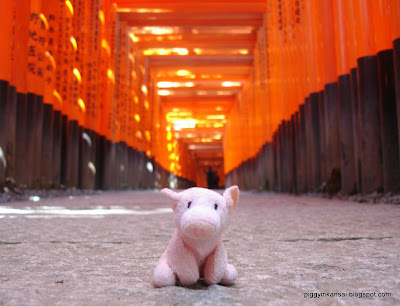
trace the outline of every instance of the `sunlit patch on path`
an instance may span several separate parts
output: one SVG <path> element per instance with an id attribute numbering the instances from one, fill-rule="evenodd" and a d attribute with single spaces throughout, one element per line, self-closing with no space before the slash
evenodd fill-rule
<path id="1" fill-rule="evenodd" d="M 113 206 L 107 207 L 99 206 L 94 208 L 80 209 L 71 209 L 60 206 L 43 206 L 32 208 L 33 207 L 20 208 L 16 208 L 5 206 L 0 206 L 0 218 L 13 218 L 22 216 L 28 218 L 65 218 L 86 217 L 100 218 L 111 215 L 147 215 L 171 213 L 173 209 L 169 208 L 157 208 L 150 210 L 130 209 L 120 206 Z"/>

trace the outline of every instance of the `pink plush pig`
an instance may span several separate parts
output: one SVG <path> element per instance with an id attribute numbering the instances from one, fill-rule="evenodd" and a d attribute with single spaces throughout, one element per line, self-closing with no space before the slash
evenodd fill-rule
<path id="1" fill-rule="evenodd" d="M 186 286 L 194 284 L 202 277 L 206 283 L 210 285 L 219 283 L 225 285 L 233 284 L 237 277 L 237 272 L 234 266 L 227 263 L 227 254 L 221 236 L 223 231 L 227 228 L 229 215 L 233 212 L 238 203 L 239 191 L 238 186 L 231 186 L 221 195 L 211 190 L 203 188 L 191 188 L 178 193 L 166 188 L 160 191 L 173 200 L 174 219 L 177 227 L 166 250 L 161 257 L 155 269 L 153 281 L 156 287 L 171 286 L 176 284 L 177 277 L 182 285 Z"/>

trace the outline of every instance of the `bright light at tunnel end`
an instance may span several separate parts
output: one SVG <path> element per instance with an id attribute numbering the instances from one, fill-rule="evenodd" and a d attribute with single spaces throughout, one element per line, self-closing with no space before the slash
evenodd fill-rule
<path id="1" fill-rule="evenodd" d="M 226 81 L 221 83 L 222 87 L 240 87 L 242 85 L 241 82 L 234 82 L 230 81 Z"/>
<path id="2" fill-rule="evenodd" d="M 195 119 L 172 119 L 171 122 L 175 131 L 179 131 L 183 129 L 191 129 L 195 128 L 198 121 Z"/>

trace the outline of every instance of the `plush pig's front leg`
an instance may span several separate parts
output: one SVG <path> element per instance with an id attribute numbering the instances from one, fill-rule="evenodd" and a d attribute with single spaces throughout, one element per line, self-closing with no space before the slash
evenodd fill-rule
<path id="1" fill-rule="evenodd" d="M 177 230 L 175 232 L 168 247 L 168 261 L 174 271 L 179 279 L 182 285 L 186 286 L 194 284 L 198 281 L 199 277 L 199 269 L 193 252 L 186 247 L 181 236 Z"/>
<path id="2" fill-rule="evenodd" d="M 191 285 L 197 282 L 199 278 L 199 271 L 197 263 L 192 251 L 186 248 L 179 233 L 175 231 L 165 252 L 160 259 L 154 273 L 154 282 L 155 286 L 160 287 L 174 285 L 176 279 L 175 275 L 178 277 L 182 285 L 187 286 Z"/>
<path id="3" fill-rule="evenodd" d="M 210 285 L 220 283 L 224 285 L 230 285 L 236 280 L 237 276 L 237 272 L 235 268 L 231 265 L 227 263 L 227 253 L 224 246 L 222 242 L 220 242 L 213 253 L 207 258 L 204 270 L 204 281 Z"/>
<path id="4" fill-rule="evenodd" d="M 154 271 L 153 278 L 153 280 L 154 286 L 159 287 L 171 286 L 175 285 L 176 281 L 176 277 L 173 271 L 169 265 L 168 263 L 167 256 L 167 251 L 165 251 L 161 257 Z"/>

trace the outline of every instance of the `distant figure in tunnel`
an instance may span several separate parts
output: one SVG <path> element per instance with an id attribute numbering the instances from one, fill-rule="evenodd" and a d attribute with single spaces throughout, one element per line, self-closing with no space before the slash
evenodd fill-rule
<path id="1" fill-rule="evenodd" d="M 212 168 L 213 167 L 209 167 L 207 171 L 206 170 L 207 188 L 212 189 L 217 189 L 219 186 L 219 178 L 217 174 Z"/>

